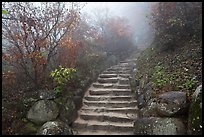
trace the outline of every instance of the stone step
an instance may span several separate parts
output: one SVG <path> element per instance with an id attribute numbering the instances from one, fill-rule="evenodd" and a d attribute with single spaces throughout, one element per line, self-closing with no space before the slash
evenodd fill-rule
<path id="1" fill-rule="evenodd" d="M 119 74 L 119 77 L 125 78 L 129 78 L 130 76 L 130 74 Z"/>
<path id="2" fill-rule="evenodd" d="M 118 74 L 117 71 L 105 71 L 101 74 Z"/>
<path id="3" fill-rule="evenodd" d="M 81 111 L 80 114 L 80 118 L 84 120 L 96 120 L 102 122 L 106 121 L 109 122 L 121 122 L 119 123 L 126 122 L 134 122 L 134 118 L 135 120 L 137 116 L 136 114 L 126 114 L 111 112 L 106 112 L 104 113 L 100 112 L 102 113 L 92 112 L 86 113 Z"/>
<path id="4" fill-rule="evenodd" d="M 138 60 L 136 59 L 129 59 L 131 60 L 120 61 L 120 65 L 122 63 L 129 63 L 127 64 L 132 63 L 136 63 L 134 62 Z"/>
<path id="5" fill-rule="evenodd" d="M 133 96 L 95 96 L 91 95 L 93 96 L 85 96 L 84 99 L 90 101 L 100 101 L 105 100 L 120 101 L 129 101 L 133 99 Z"/>
<path id="6" fill-rule="evenodd" d="M 120 69 L 124 68 L 118 65 L 115 66 L 113 66 L 107 69 L 107 70 L 110 69 Z"/>
<path id="7" fill-rule="evenodd" d="M 106 131 L 102 130 L 86 130 L 86 128 L 84 129 L 77 129 L 77 131 L 74 131 L 74 135 L 134 135 L 132 131 L 131 132 L 127 131 L 122 132 L 120 131 L 110 131 L 104 130 Z"/>
<path id="8" fill-rule="evenodd" d="M 112 108 L 116 108 L 131 107 L 136 107 L 137 105 L 137 101 L 89 101 L 83 100 L 83 102 L 86 106 L 93 107 L 103 107 Z"/>
<path id="9" fill-rule="evenodd" d="M 118 82 L 118 78 L 98 78 L 98 82 L 101 83 L 117 83 Z"/>
<path id="10" fill-rule="evenodd" d="M 116 73 L 121 74 L 130 74 L 132 72 L 130 71 L 119 71 Z"/>
<path id="11" fill-rule="evenodd" d="M 110 83 L 112 84 L 108 83 L 94 83 L 91 85 L 95 88 L 109 88 L 122 89 L 130 89 L 130 85 L 128 84 L 116 84 Z"/>
<path id="12" fill-rule="evenodd" d="M 99 77 L 102 78 L 110 78 L 117 77 L 117 74 L 100 74 Z"/>
<path id="13" fill-rule="evenodd" d="M 125 67 L 120 70 L 122 71 L 131 71 L 132 70 L 131 67 Z"/>
<path id="14" fill-rule="evenodd" d="M 128 65 L 129 63 L 125 61 L 120 61 L 119 64 L 119 65 L 123 64 L 121 65 Z"/>
<path id="15" fill-rule="evenodd" d="M 116 86 L 116 84 L 111 84 L 113 83 L 109 84 L 111 83 L 93 83 L 92 86 L 96 88 L 112 88 Z"/>
<path id="16" fill-rule="evenodd" d="M 117 85 L 113 83 L 97 83 L 99 82 L 91 84 L 94 86 L 92 87 L 99 88 L 113 88 Z"/>
<path id="17" fill-rule="evenodd" d="M 82 108 L 78 111 L 79 115 L 78 119 L 73 123 L 73 126 L 76 131 L 78 135 L 133 135 L 133 123 L 136 118 L 138 113 L 137 102 L 132 95 L 129 78 L 131 77 L 130 73 L 131 74 L 135 61 L 131 59 L 125 60 L 118 64 L 107 69 L 98 77 L 97 82 L 93 83 L 91 87 L 85 95 L 83 99 L 83 104 Z"/>
<path id="18" fill-rule="evenodd" d="M 89 94 L 92 95 L 113 95 L 117 96 L 122 95 L 131 95 L 132 94 L 131 89 L 114 89 L 110 88 L 106 89 L 102 88 L 96 88 L 92 89 L 89 89 Z"/>
<path id="19" fill-rule="evenodd" d="M 86 130 L 101 130 L 114 132 L 118 131 L 122 132 L 133 131 L 133 121 L 132 123 L 126 122 L 127 123 L 113 122 L 106 122 L 94 120 L 90 120 L 86 121 L 80 118 L 78 119 L 74 122 L 73 127 L 76 127 L 78 129 L 82 129 L 86 128 Z"/>
<path id="20" fill-rule="evenodd" d="M 119 108 L 113 108 L 99 107 L 86 107 L 88 108 L 82 107 L 82 109 L 81 110 L 88 113 L 93 112 L 111 112 L 124 113 L 128 113 L 128 116 L 130 114 L 134 114 L 138 112 L 138 108 L 137 107 L 133 107 Z"/>
<path id="21" fill-rule="evenodd" d="M 130 89 L 131 88 L 129 84 L 125 85 L 127 84 L 121 84 L 123 85 L 118 84 L 117 87 L 119 89 Z"/>
<path id="22" fill-rule="evenodd" d="M 105 70 L 107 71 L 118 71 L 122 69 L 121 67 L 113 67 L 115 68 L 109 68 Z"/>
<path id="23" fill-rule="evenodd" d="M 128 78 L 119 78 L 119 84 L 129 84 L 130 82 Z"/>
<path id="24" fill-rule="evenodd" d="M 116 72 L 121 71 L 131 71 L 132 69 L 132 67 L 131 66 L 127 66 L 125 67 L 121 66 L 119 67 L 109 68 L 105 71 L 112 71 Z"/>

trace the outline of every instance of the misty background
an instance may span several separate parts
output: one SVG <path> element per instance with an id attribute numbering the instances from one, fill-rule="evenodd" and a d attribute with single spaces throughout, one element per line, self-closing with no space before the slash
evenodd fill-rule
<path id="1" fill-rule="evenodd" d="M 94 13 L 98 11 L 104 12 L 102 11 L 107 10 L 110 17 L 111 16 L 119 16 L 127 19 L 127 23 L 132 31 L 133 33 L 133 39 L 134 43 L 139 49 L 143 50 L 152 43 L 152 42 L 154 38 L 154 30 L 150 24 L 149 16 L 151 16 L 150 13 L 151 5 L 155 4 L 157 2 L 87 2 L 85 6 L 83 8 L 81 12 L 82 12 L 82 16 L 87 14 L 93 18 L 94 18 Z"/>

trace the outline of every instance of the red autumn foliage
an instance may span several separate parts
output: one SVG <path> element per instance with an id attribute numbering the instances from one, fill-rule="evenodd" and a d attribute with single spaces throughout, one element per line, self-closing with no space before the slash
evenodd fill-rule
<path id="1" fill-rule="evenodd" d="M 68 43 L 64 41 L 67 37 L 76 27 L 78 23 L 80 18 L 80 13 L 76 10 L 71 10 L 67 11 L 67 9 L 63 7 L 66 3 L 44 3 L 44 6 L 46 6 L 46 9 L 42 10 L 39 8 L 33 6 L 32 3 L 23 3 L 19 2 L 9 4 L 10 8 L 8 10 L 10 18 L 2 21 L 3 27 L 2 31 L 3 35 L 3 39 L 7 40 L 10 44 L 10 48 L 6 48 L 5 55 L 1 58 L 9 63 L 9 64 L 17 69 L 21 69 L 26 77 L 29 77 L 30 79 L 35 85 L 37 87 L 43 83 L 46 77 L 47 73 L 47 67 L 50 63 L 50 60 L 56 55 L 58 51 L 58 47 L 63 45 L 62 42 Z M 68 50 L 75 61 L 76 51 L 75 47 L 70 45 L 70 42 L 68 45 Z"/>

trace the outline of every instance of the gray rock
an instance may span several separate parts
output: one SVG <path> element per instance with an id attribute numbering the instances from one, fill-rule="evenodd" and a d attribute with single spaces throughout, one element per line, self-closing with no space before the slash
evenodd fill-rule
<path id="1" fill-rule="evenodd" d="M 55 99 L 56 97 L 56 92 L 53 90 L 39 90 L 38 93 L 39 98 L 42 99 Z"/>
<path id="2" fill-rule="evenodd" d="M 67 98 L 66 102 L 64 102 L 66 103 L 61 105 L 60 113 L 60 117 L 59 115 L 60 120 L 66 122 L 68 125 L 72 123 L 77 117 L 78 116 L 76 107 L 73 101 L 73 98 Z"/>
<path id="3" fill-rule="evenodd" d="M 168 118 L 150 117 L 148 117 L 143 118 L 138 118 L 134 123 L 134 134 L 137 135 L 182 135 L 186 134 L 186 130 L 185 127 L 183 123 L 180 119 L 176 118 Z"/>
<path id="4" fill-rule="evenodd" d="M 145 107 L 145 103 L 144 96 L 142 93 L 138 98 L 137 100 L 138 104 L 138 108 L 140 109 L 144 107 Z"/>
<path id="5" fill-rule="evenodd" d="M 190 135 L 202 135 L 202 85 L 200 85 L 200 87 L 199 85 L 194 93 L 193 92 L 192 98 L 192 102 L 189 109 L 188 122 L 188 128 L 187 133 Z"/>
<path id="6" fill-rule="evenodd" d="M 29 112 L 28 110 L 27 119 L 28 119 L 33 122 L 37 124 L 42 124 L 48 121 L 53 120 L 58 116 L 59 112 L 59 110 L 55 102 L 51 100 L 41 100 L 37 102 L 30 108 Z"/>
<path id="7" fill-rule="evenodd" d="M 147 102 L 151 99 L 153 98 L 153 94 L 156 92 L 152 89 L 152 82 L 149 82 L 149 83 L 145 85 L 144 90 L 144 96 L 145 102 Z"/>
<path id="8" fill-rule="evenodd" d="M 152 90 L 152 84 L 154 83 L 151 82 L 147 83 L 144 87 L 144 91 Z"/>
<path id="9" fill-rule="evenodd" d="M 194 92 L 192 96 L 192 100 L 195 101 L 198 99 L 199 99 L 199 98 L 202 93 L 202 85 L 201 85 L 197 87 L 195 92 Z"/>
<path id="10" fill-rule="evenodd" d="M 157 105 L 155 97 L 154 99 L 149 100 L 146 107 L 142 108 L 139 112 L 139 117 L 157 117 L 158 115 L 156 111 L 156 107 Z"/>
<path id="11" fill-rule="evenodd" d="M 172 91 L 170 92 L 164 93 L 159 95 L 157 99 L 157 111 L 160 116 L 173 116 L 179 114 L 185 114 L 187 113 L 187 109 L 188 105 L 186 101 L 186 93 L 177 91 Z"/>
<path id="12" fill-rule="evenodd" d="M 81 89 L 76 89 L 78 90 L 74 91 L 74 95 L 77 96 L 81 96 L 82 98 L 83 94 L 83 90 Z"/>
<path id="13" fill-rule="evenodd" d="M 145 78 L 143 78 L 140 80 L 140 84 L 139 85 L 141 89 L 143 89 L 145 85 Z"/>
<path id="14" fill-rule="evenodd" d="M 139 86 L 137 86 L 134 92 L 134 93 L 137 98 L 142 94 L 140 88 L 139 90 Z"/>
<path id="15" fill-rule="evenodd" d="M 73 101 L 77 110 L 79 110 L 81 108 L 82 104 L 82 97 L 80 96 L 74 96 L 73 99 Z"/>
<path id="16" fill-rule="evenodd" d="M 59 121 L 51 121 L 44 123 L 42 127 L 38 130 L 37 135 L 73 135 L 73 132 L 70 127 L 63 122 Z"/>
<path id="17" fill-rule="evenodd" d="M 151 99 L 153 98 L 153 93 L 154 95 L 155 91 L 151 89 L 150 89 L 146 91 L 145 90 L 144 97 L 145 102 L 147 102 Z"/>

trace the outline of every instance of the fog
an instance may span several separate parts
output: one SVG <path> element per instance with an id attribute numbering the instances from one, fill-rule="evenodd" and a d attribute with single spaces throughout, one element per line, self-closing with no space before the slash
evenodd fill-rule
<path id="1" fill-rule="evenodd" d="M 153 36 L 154 32 L 152 26 L 149 24 L 150 22 L 148 18 L 149 15 L 150 17 L 150 6 L 155 3 L 151 2 L 87 2 L 83 9 L 82 10 L 82 15 L 85 14 L 87 14 L 94 17 L 93 14 L 98 11 L 101 12 L 105 11 L 103 10 L 108 10 L 109 17 L 110 16 L 118 16 L 122 17 L 127 18 L 127 22 L 130 26 L 130 27 L 134 34 L 133 36 L 135 45 L 139 47 L 141 49 L 143 49 L 150 45 L 153 39 L 154 35 Z"/>
<path id="2" fill-rule="evenodd" d="M 147 16 L 151 15 L 150 14 L 150 6 L 155 3 L 153 2 L 85 2 L 80 2 L 80 4 L 84 5 L 81 11 L 82 18 L 85 15 L 90 17 L 94 20 L 96 20 L 96 16 L 93 14 L 100 11 L 103 16 L 104 12 L 108 12 L 108 16 L 118 16 L 123 17 L 127 19 L 127 24 L 129 24 L 130 28 L 133 32 L 133 39 L 134 43 L 138 48 L 143 49 L 150 45 L 153 40 L 154 34 L 153 36 L 154 32 L 152 26 L 149 25 L 150 21 L 149 21 Z M 38 2 L 35 2 L 34 4 L 35 6 L 39 6 L 42 4 Z M 65 6 L 71 7 L 72 3 L 70 3 Z"/>

